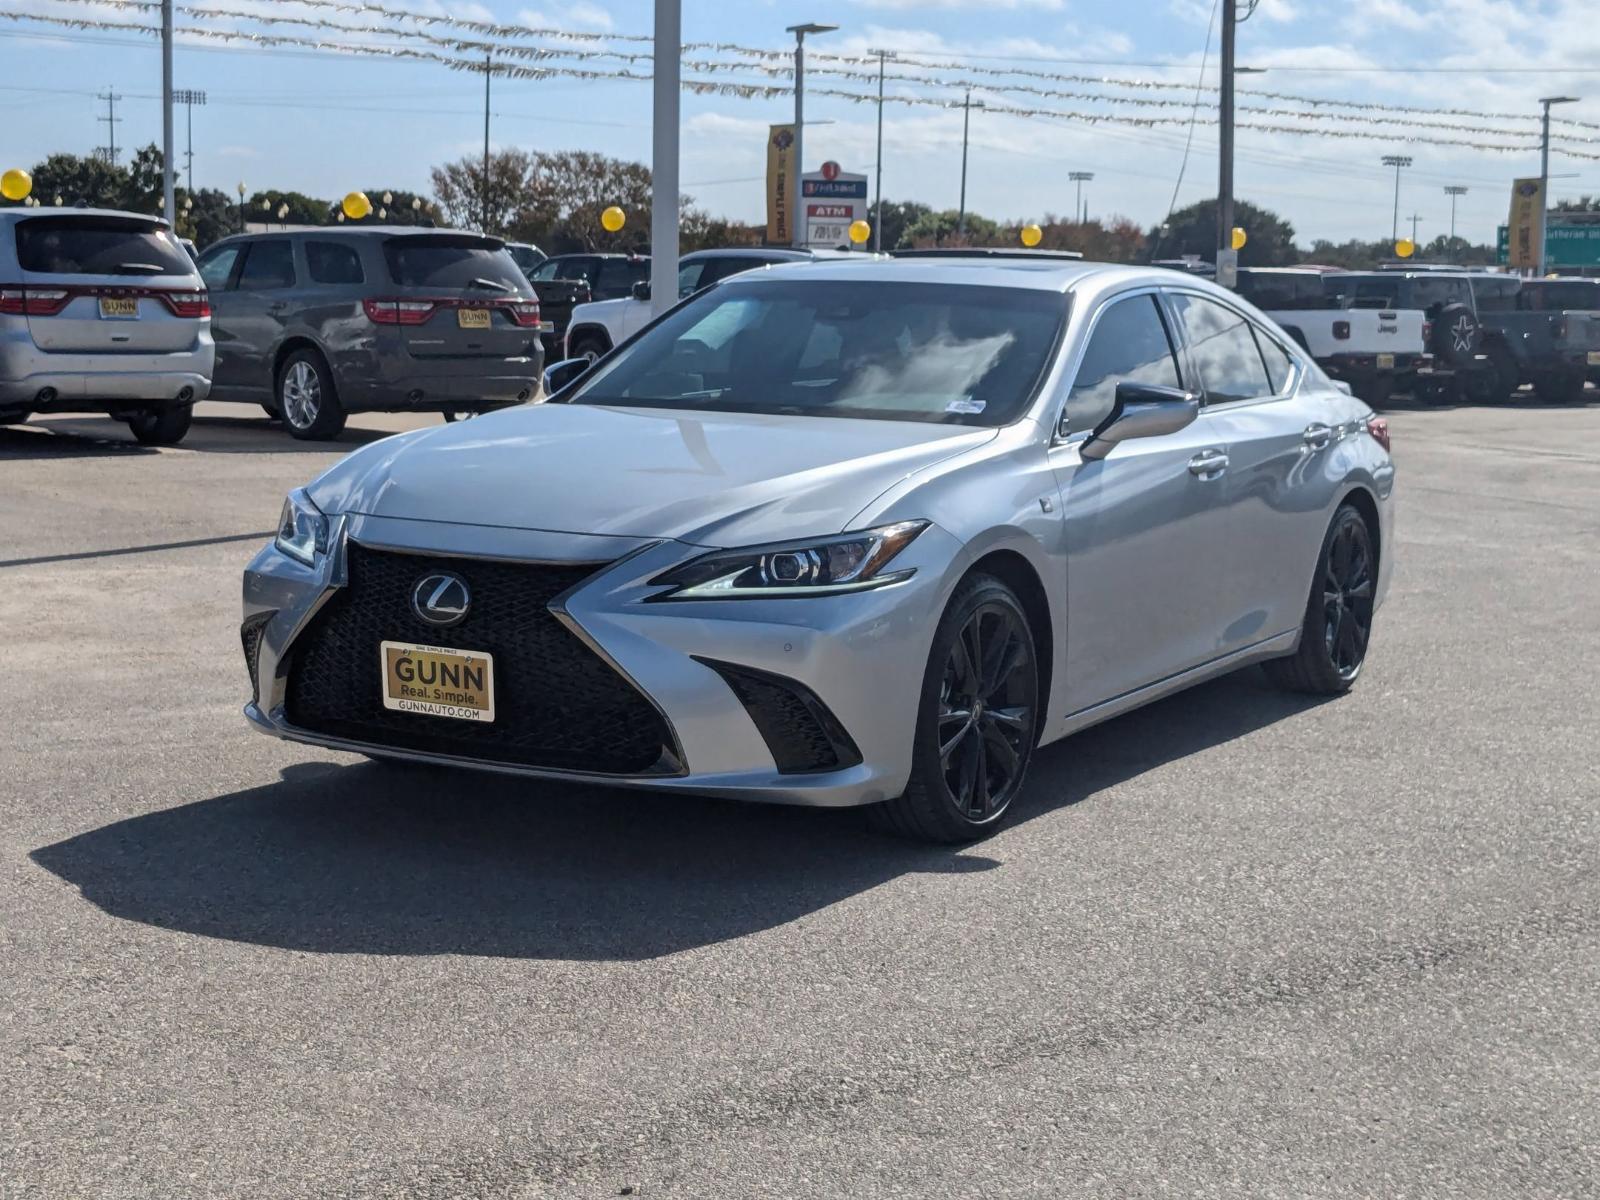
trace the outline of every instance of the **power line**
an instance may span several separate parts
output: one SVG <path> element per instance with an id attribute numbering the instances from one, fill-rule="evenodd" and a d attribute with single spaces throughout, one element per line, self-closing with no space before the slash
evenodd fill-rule
<path id="1" fill-rule="evenodd" d="M 102 148 L 103 152 L 102 157 L 107 164 L 114 167 L 117 163 L 116 126 L 120 120 L 115 113 L 115 105 L 122 97 L 109 87 L 106 93 L 96 93 L 96 98 L 105 101 L 107 105 L 107 115 L 96 119 L 107 124 L 108 145 Z"/>

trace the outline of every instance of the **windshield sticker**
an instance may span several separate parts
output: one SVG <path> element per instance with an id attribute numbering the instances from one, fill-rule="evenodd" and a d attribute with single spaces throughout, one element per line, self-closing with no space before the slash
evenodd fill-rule
<path id="1" fill-rule="evenodd" d="M 946 405 L 946 413 L 972 415 L 983 413 L 987 402 L 967 396 L 951 400 Z"/>

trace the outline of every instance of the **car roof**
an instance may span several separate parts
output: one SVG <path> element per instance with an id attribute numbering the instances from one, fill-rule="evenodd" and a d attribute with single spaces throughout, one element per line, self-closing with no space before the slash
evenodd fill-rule
<path id="1" fill-rule="evenodd" d="M 1215 286 L 1190 274 L 1153 267 L 1060 259 L 990 256 L 975 258 L 961 256 L 872 259 L 862 254 L 847 261 L 822 261 L 807 265 L 777 264 L 766 269 L 774 276 L 794 277 L 822 281 L 838 279 L 855 283 L 866 281 L 939 283 L 1062 292 L 1092 283 L 1097 288 L 1139 283 L 1210 288 Z M 750 279 L 750 273 L 736 278 Z"/>
<path id="2" fill-rule="evenodd" d="M 95 208 L 42 206 L 35 208 L 0 209 L 0 215 L 12 221 L 47 218 L 101 218 L 110 217 L 139 220 L 164 229 L 171 229 L 164 217 L 150 214 L 121 210 Z"/>

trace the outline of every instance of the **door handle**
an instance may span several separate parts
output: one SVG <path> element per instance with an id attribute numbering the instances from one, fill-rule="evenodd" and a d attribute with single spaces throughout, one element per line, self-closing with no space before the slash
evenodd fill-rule
<path id="1" fill-rule="evenodd" d="M 1307 426 L 1303 433 L 1303 443 L 1312 450 L 1321 450 L 1329 445 L 1333 437 L 1333 431 L 1329 426 L 1319 423 L 1315 423 Z"/>
<path id="2" fill-rule="evenodd" d="M 1228 465 L 1229 459 L 1227 454 L 1218 450 L 1208 450 L 1195 455 L 1188 463 L 1188 472 L 1206 480 L 1215 479 L 1221 475 Z"/>

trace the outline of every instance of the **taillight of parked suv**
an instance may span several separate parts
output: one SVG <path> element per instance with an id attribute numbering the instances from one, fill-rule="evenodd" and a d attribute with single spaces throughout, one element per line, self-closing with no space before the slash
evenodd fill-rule
<path id="1" fill-rule="evenodd" d="M 449 297 L 429 299 L 403 298 L 368 298 L 362 302 L 367 317 L 376 324 L 413 326 L 425 324 L 438 310 L 468 308 L 493 308 L 506 312 L 512 323 L 520 327 L 535 328 L 541 323 L 538 300 L 521 298 L 483 302 L 464 298 Z"/>
<path id="2" fill-rule="evenodd" d="M 158 299 L 177 317 L 198 319 L 211 316 L 209 294 L 203 290 L 175 290 L 127 287 L 20 285 L 0 285 L 0 314 L 36 316 L 51 316 L 59 314 L 75 296 Z"/>

